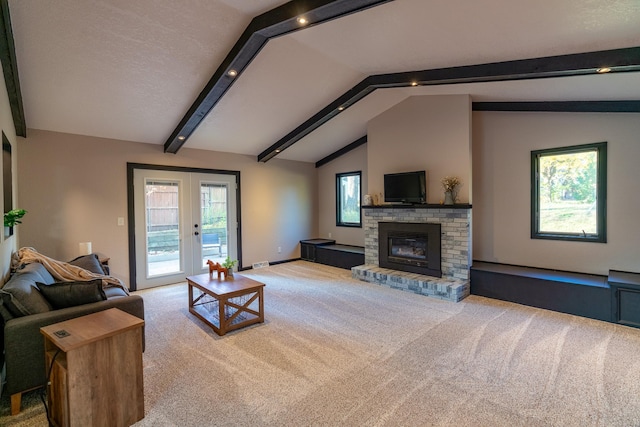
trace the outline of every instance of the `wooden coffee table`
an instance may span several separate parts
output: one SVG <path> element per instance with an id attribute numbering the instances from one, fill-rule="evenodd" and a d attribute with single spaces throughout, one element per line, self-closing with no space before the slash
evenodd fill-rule
<path id="1" fill-rule="evenodd" d="M 220 336 L 224 335 L 229 331 L 244 327 L 252 324 L 264 322 L 264 315 L 263 292 L 264 284 L 248 278 L 236 273 L 230 277 L 219 280 L 216 274 L 212 275 L 207 273 L 198 275 L 187 277 L 189 300 L 189 311 L 211 327 Z"/>

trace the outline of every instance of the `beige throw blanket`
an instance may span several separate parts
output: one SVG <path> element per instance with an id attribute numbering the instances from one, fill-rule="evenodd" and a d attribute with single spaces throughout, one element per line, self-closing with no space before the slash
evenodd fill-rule
<path id="1" fill-rule="evenodd" d="M 91 280 L 97 278 L 102 279 L 103 288 L 114 287 L 118 287 L 124 290 L 127 295 L 129 294 L 128 290 L 124 285 L 121 280 L 112 276 L 107 276 L 93 273 L 80 267 L 64 262 L 53 259 L 39 253 L 35 249 L 28 247 L 23 247 L 17 251 L 18 264 L 38 263 L 42 264 L 56 280 L 65 281 Z"/>

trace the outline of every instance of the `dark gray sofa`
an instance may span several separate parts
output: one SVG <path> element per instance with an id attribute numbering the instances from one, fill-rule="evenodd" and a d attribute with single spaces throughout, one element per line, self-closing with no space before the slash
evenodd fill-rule
<path id="1" fill-rule="evenodd" d="M 38 289 L 38 282 L 45 285 L 52 285 L 56 281 L 41 264 L 33 263 L 16 272 L 0 290 L 2 295 L 0 310 L 4 323 L 4 350 L 6 374 L 5 392 L 11 396 L 11 411 L 12 415 L 20 412 L 22 393 L 46 385 L 46 373 L 43 337 L 40 332 L 40 328 L 45 326 L 114 307 L 122 310 L 144 320 L 144 305 L 142 297 L 135 295 L 127 295 L 122 289 L 114 287 L 104 289 L 104 300 L 63 308 L 55 308 L 45 298 Z"/>

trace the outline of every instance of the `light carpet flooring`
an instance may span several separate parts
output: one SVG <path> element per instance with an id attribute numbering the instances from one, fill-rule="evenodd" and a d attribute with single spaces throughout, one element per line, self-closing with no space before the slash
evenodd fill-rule
<path id="1" fill-rule="evenodd" d="M 137 292 L 145 298 L 146 328 L 146 350 L 144 354 L 145 418 L 135 426 L 566 426 L 640 426 L 640 330 L 579 317 L 473 296 L 457 304 L 353 280 L 349 271 L 301 261 L 244 272 L 246 276 L 265 283 L 265 323 L 238 330 L 221 337 L 188 312 L 186 283 Z M 3 397 L 0 424 L 10 426 L 46 426 L 42 405 L 34 392 L 25 397 L 25 408 L 19 416 L 8 418 L 8 397 Z"/>

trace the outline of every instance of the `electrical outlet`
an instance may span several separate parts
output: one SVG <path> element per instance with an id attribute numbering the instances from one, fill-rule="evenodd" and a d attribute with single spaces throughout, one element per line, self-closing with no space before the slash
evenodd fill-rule
<path id="1" fill-rule="evenodd" d="M 330 231 L 328 234 L 329 239 L 330 238 L 332 238 L 332 234 Z"/>
<path id="2" fill-rule="evenodd" d="M 54 333 L 57 337 L 62 338 L 69 336 L 70 336 L 70 332 L 69 334 L 66 330 L 57 330 L 59 331 L 55 331 Z"/>
<path id="3" fill-rule="evenodd" d="M 279 254 L 280 252 L 281 254 L 281 250 L 282 250 L 280 246 L 277 248 Z"/>
<path id="4" fill-rule="evenodd" d="M 120 226 L 124 226 L 124 217 L 118 217 L 117 220 L 117 225 Z"/>

